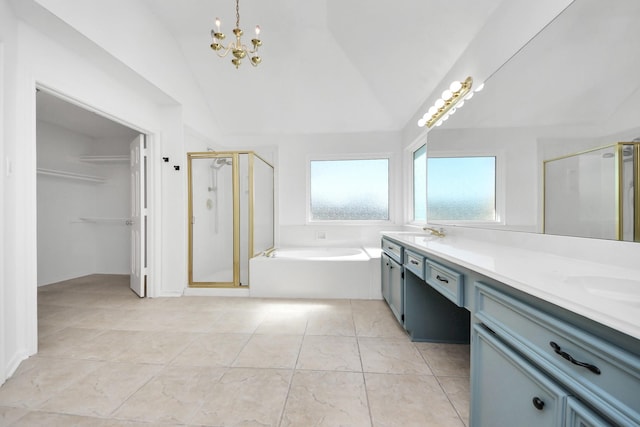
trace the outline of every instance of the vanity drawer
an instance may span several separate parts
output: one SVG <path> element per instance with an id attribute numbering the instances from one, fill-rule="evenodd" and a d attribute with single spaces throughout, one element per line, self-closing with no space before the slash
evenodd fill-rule
<path id="1" fill-rule="evenodd" d="M 440 293 L 460 307 L 464 307 L 464 276 L 457 272 L 441 265 L 431 260 L 426 260 L 425 276 L 425 281 Z"/>
<path id="2" fill-rule="evenodd" d="M 403 263 L 402 252 L 403 249 L 401 245 L 397 244 L 392 241 L 382 237 L 382 250 L 390 257 L 396 261 L 401 264 Z"/>
<path id="3" fill-rule="evenodd" d="M 640 425 L 640 358 L 636 355 L 632 354 L 548 314 L 524 304 L 516 299 L 482 283 L 476 283 L 475 317 L 529 359 L 594 407 L 621 425 Z"/>
<path id="4" fill-rule="evenodd" d="M 411 251 L 405 249 L 404 254 L 405 261 L 404 262 L 405 268 L 409 270 L 421 279 L 425 279 L 424 270 L 424 264 L 425 258 L 421 255 Z"/>

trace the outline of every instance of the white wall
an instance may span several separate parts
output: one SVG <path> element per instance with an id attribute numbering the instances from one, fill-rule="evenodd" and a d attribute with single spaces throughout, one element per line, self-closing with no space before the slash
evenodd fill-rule
<path id="1" fill-rule="evenodd" d="M 94 228 L 80 222 L 79 217 L 92 215 L 97 201 L 96 190 L 100 184 L 87 181 L 74 180 L 38 174 L 37 182 L 38 232 L 38 286 L 89 274 L 95 270 L 96 251 L 94 243 L 96 239 Z M 84 146 L 92 143 L 90 138 L 47 123 L 37 122 L 38 152 L 37 164 L 39 168 L 97 175 L 91 165 L 73 161 L 84 150 Z"/>
<path id="2" fill-rule="evenodd" d="M 105 178 L 104 183 L 68 179 L 38 174 L 38 285 L 45 285 L 72 278 L 95 273 L 112 274 L 128 274 L 130 270 L 130 259 L 129 230 L 124 221 L 110 222 L 83 222 L 80 217 L 107 218 L 129 218 L 130 200 L 129 165 L 127 161 L 120 163 L 86 163 L 79 160 L 82 155 L 128 155 L 129 140 L 125 137 L 119 139 L 97 140 L 52 124 L 37 121 L 37 164 L 39 168 L 79 173 Z"/>
<path id="3" fill-rule="evenodd" d="M 184 60 L 182 52 L 172 35 L 143 3 L 135 1 L 88 2 L 84 0 L 36 0 L 34 1 L 78 31 L 153 85 L 159 88 L 182 106 L 184 123 L 204 135 L 220 135 L 209 107 Z M 171 64 L 164 67 L 160 64 Z"/>
<path id="4" fill-rule="evenodd" d="M 403 223 L 402 196 L 402 171 L 401 134 L 392 132 L 380 133 L 325 134 L 269 135 L 238 137 L 228 140 L 235 148 L 260 145 L 277 147 L 275 164 L 276 176 L 277 213 L 276 215 L 278 227 L 276 245 L 281 246 L 329 246 L 333 245 L 346 246 L 379 246 L 379 231 L 397 229 Z M 373 154 L 390 155 L 390 221 L 373 225 L 353 224 L 312 224 L 307 219 L 307 174 L 310 157 L 363 155 L 367 156 Z M 319 231 L 326 235 L 325 239 L 316 238 Z"/>
<path id="5" fill-rule="evenodd" d="M 17 112 L 18 75 L 17 22 L 10 7 L 5 0 L 0 5 L 0 41 L 4 47 L 4 53 L 2 75 L 2 120 L 3 128 L 2 159 L 0 163 L 2 188 L 2 271 L 0 287 L 2 291 L 2 318 L 0 324 L 3 328 L 0 334 L 1 353 L 0 360 L 3 364 L 0 368 L 0 384 L 4 381 L 30 352 L 29 348 L 33 348 L 33 339 L 30 340 L 29 330 L 34 317 L 28 320 L 26 311 L 27 299 L 34 294 L 18 284 L 18 279 L 24 278 L 24 264 L 18 262 L 19 255 L 15 253 L 19 250 L 24 251 L 21 247 L 16 229 L 20 218 L 16 207 L 19 197 L 19 178 L 15 175 L 17 147 L 16 141 L 18 132 Z"/>

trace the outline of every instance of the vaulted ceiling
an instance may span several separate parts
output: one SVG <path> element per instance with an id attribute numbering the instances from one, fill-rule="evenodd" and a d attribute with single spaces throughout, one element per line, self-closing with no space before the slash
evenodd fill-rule
<path id="1" fill-rule="evenodd" d="M 143 0 L 177 40 L 187 64 L 203 93 L 223 132 L 239 134 L 270 133 L 324 133 L 401 130 L 450 69 L 502 0 L 375 0 L 317 0 L 307 1 L 285 0 L 242 0 L 240 4 L 241 25 L 248 43 L 255 24 L 262 28 L 261 66 L 253 68 L 246 59 L 237 71 L 228 58 L 220 59 L 209 47 L 209 33 L 217 16 L 222 20 L 222 31 L 229 36 L 235 23 L 235 4 L 233 0 Z"/>
<path id="2" fill-rule="evenodd" d="M 294 0 L 241 0 L 240 21 L 248 44 L 254 25 L 262 27 L 261 65 L 254 69 L 247 60 L 236 70 L 229 58 L 219 58 L 209 47 L 214 19 L 219 16 L 228 41 L 235 23 L 235 2 L 231 0 L 81 0 L 35 0 L 57 11 L 62 18 L 77 15 L 73 25 L 86 34 L 91 33 L 108 50 L 118 43 L 133 45 L 120 60 L 129 65 L 137 52 L 171 51 L 171 61 L 162 61 L 150 54 L 151 63 L 131 64 L 138 72 L 160 68 L 163 80 L 188 81 L 203 101 L 204 115 L 225 135 L 300 134 L 399 131 L 414 124 L 416 112 L 438 89 L 479 33 L 487 30 L 486 23 L 510 5 L 509 0 L 311 0 L 302 2 Z M 634 0 L 614 0 L 605 11 L 598 0 L 579 0 L 573 4 L 489 79 L 487 92 L 447 122 L 447 128 L 460 127 L 551 126 L 561 124 L 593 124 L 638 108 L 633 102 L 639 86 L 635 73 L 640 34 L 635 22 L 640 11 L 640 4 Z M 473 50 L 477 58 L 490 54 L 491 46 Z M 147 22 L 122 15 L 132 9 Z M 160 29 L 164 38 L 154 39 Z M 120 26 L 111 25 L 118 18 Z"/>

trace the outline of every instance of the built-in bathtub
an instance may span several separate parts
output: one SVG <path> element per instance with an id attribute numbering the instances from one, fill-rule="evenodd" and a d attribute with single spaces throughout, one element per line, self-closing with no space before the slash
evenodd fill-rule
<path id="1" fill-rule="evenodd" d="M 379 275 L 379 250 L 375 249 L 331 247 L 297 247 L 295 248 L 279 248 L 269 254 L 252 258 L 250 262 L 250 295 L 256 297 L 311 298 L 381 299 Z"/>

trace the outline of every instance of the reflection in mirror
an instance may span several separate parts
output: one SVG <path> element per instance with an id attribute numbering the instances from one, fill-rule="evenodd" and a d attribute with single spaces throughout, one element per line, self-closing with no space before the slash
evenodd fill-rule
<path id="1" fill-rule="evenodd" d="M 635 208 L 635 203 L 638 199 L 637 194 L 639 188 L 636 184 L 638 159 L 636 157 L 639 144 L 628 143 L 620 143 L 610 146 L 591 150 L 545 161 L 544 168 L 544 232 L 552 234 L 622 240 L 630 241 L 639 240 L 636 235 L 638 231 L 635 226 L 640 213 Z"/>
<path id="2" fill-rule="evenodd" d="M 624 236 L 613 233 L 579 232 L 570 228 L 568 217 L 551 227 L 544 219 L 544 184 L 543 177 L 545 161 L 615 144 L 621 141 L 632 141 L 640 136 L 640 80 L 637 73 L 640 60 L 640 26 L 637 22 L 640 12 L 640 3 L 636 0 L 610 0 L 604 8 L 601 0 L 576 0 L 487 81 L 484 91 L 474 97 L 474 102 L 460 110 L 442 126 L 429 131 L 427 141 L 427 157 L 441 157 L 445 155 L 495 155 L 503 172 L 496 196 L 504 208 L 501 223 L 489 226 L 513 230 L 614 239 Z M 612 184 L 599 202 L 574 199 L 572 208 L 577 210 L 589 203 L 608 204 L 607 200 L 621 197 Z M 636 233 L 629 228 L 638 228 L 637 223 L 623 230 L 623 234 Z"/>

